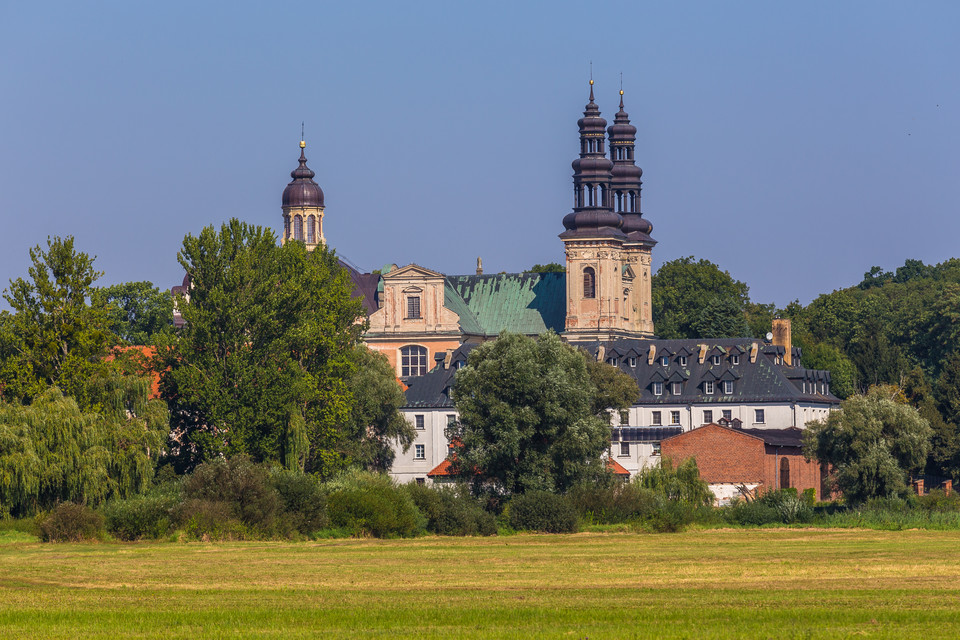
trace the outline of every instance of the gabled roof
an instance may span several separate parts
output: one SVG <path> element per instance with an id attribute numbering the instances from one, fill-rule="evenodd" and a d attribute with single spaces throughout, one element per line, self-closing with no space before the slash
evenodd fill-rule
<path id="1" fill-rule="evenodd" d="M 460 315 L 462 329 L 465 334 L 486 337 L 498 336 L 503 330 L 528 335 L 538 335 L 550 330 L 560 333 L 565 329 L 566 297 L 566 277 L 564 273 L 522 273 L 516 274 L 464 275 L 446 277 L 447 288 L 450 292 L 446 306 Z"/>

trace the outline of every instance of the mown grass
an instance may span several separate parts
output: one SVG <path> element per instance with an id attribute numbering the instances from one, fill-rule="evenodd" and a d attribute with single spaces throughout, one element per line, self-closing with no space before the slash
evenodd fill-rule
<path id="1" fill-rule="evenodd" d="M 572 535 L 520 535 L 498 538 L 425 538 L 391 541 L 348 539 L 301 543 L 222 543 L 43 544 L 7 541 L 0 546 L 0 637 L 5 638 L 396 638 L 837 638 L 944 638 L 960 636 L 960 532 L 780 529 L 699 530 L 678 534 L 591 533 Z"/>

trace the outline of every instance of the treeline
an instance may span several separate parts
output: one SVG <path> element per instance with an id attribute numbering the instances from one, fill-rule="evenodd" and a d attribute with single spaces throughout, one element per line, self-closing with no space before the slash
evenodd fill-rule
<path id="1" fill-rule="evenodd" d="M 730 337 L 749 336 L 760 339 L 770 330 L 773 317 L 791 318 L 794 345 L 802 348 L 804 367 L 829 370 L 832 375 L 831 389 L 840 399 L 863 393 L 876 385 L 893 385 L 902 391 L 902 400 L 917 408 L 933 429 L 932 445 L 926 465 L 926 473 L 960 480 L 960 259 L 951 259 L 936 265 L 927 265 L 918 260 L 908 260 L 892 273 L 873 266 L 858 285 L 821 295 L 806 306 L 793 302 L 782 309 L 750 300 L 748 287 L 711 262 L 687 257 L 663 264 L 653 278 L 654 321 L 659 336 L 666 338 Z"/>

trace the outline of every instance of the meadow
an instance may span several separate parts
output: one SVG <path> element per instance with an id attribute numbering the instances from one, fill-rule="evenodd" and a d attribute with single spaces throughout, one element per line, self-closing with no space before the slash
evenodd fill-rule
<path id="1" fill-rule="evenodd" d="M 0 638 L 397 638 L 838 638 L 960 638 L 960 532 L 787 529 L 711 529 L 672 534 L 586 533 L 567 535 L 520 535 L 486 538 L 350 539 L 298 542 L 40 544 L 10 531 L 0 541 Z"/>

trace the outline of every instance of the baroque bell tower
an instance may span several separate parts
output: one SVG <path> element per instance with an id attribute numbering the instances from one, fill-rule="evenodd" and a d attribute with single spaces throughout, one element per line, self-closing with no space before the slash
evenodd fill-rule
<path id="1" fill-rule="evenodd" d="M 325 243 L 322 224 L 324 212 L 324 193 L 314 179 L 315 173 L 307 167 L 304 149 L 306 145 L 305 140 L 300 140 L 301 151 L 298 168 L 291 172 L 292 181 L 285 188 L 282 195 L 282 206 L 284 225 L 282 243 L 292 240 L 303 241 L 309 251 Z"/>

